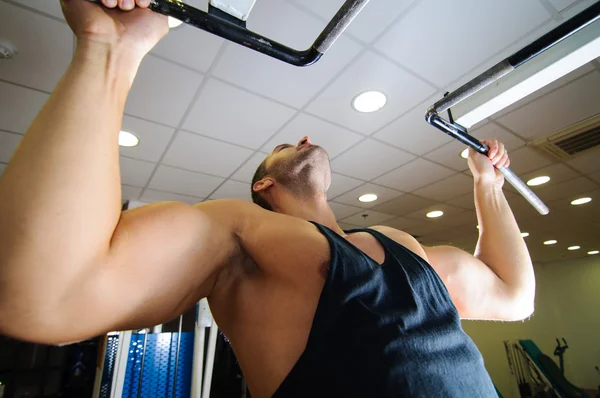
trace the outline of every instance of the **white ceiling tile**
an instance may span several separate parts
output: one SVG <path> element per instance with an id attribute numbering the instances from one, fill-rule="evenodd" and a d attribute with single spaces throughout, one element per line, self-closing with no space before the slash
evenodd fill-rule
<path id="1" fill-rule="evenodd" d="M 155 167 L 155 163 L 148 162 L 124 157 L 120 156 L 120 171 L 122 184 L 137 187 L 144 187 L 147 183 Z"/>
<path id="2" fill-rule="evenodd" d="M 548 157 L 541 154 L 535 149 L 528 147 L 524 147 L 513 151 L 509 154 L 511 160 L 510 169 L 519 175 L 527 173 L 533 170 L 539 169 L 552 163 L 552 161 Z"/>
<path id="3" fill-rule="evenodd" d="M 570 6 L 560 12 L 561 16 L 566 20 L 571 18 L 580 12 L 597 2 L 597 0 L 574 0 Z M 572 1 L 570 0 L 554 0 L 559 2 L 564 1 Z"/>
<path id="4" fill-rule="evenodd" d="M 250 150 L 197 135 L 182 131 L 177 136 L 168 151 L 163 160 L 164 165 L 179 167 L 190 170 L 214 175 L 216 176 L 227 177 L 232 173 L 245 161 L 251 156 L 252 151 Z"/>
<path id="5" fill-rule="evenodd" d="M 59 0 L 42 0 L 44 1 L 36 0 L 10 0 L 11 2 L 40 11 L 44 13 L 64 20 L 64 18 Z"/>
<path id="6" fill-rule="evenodd" d="M 210 199 L 241 199 L 245 200 L 252 201 L 251 196 L 251 191 L 250 184 L 231 180 L 227 180 L 224 184 L 219 187 L 210 197 Z"/>
<path id="7" fill-rule="evenodd" d="M 595 181 L 599 183 L 600 183 L 600 171 L 590 174 L 589 177 L 591 178 Z"/>
<path id="8" fill-rule="evenodd" d="M 365 213 L 365 210 L 359 207 L 333 202 L 329 202 L 330 207 L 335 216 L 336 220 L 340 220 L 361 212 Z"/>
<path id="9" fill-rule="evenodd" d="M 362 136 L 312 116 L 305 114 L 300 114 L 291 122 L 287 125 L 274 137 L 261 148 L 264 152 L 270 152 L 278 145 L 285 143 L 289 143 L 294 145 L 307 134 L 313 143 L 322 147 L 326 150 L 330 158 L 334 158 L 342 152 L 358 142 L 363 138 Z"/>
<path id="10" fill-rule="evenodd" d="M 249 183 L 251 183 L 253 177 L 256 170 L 260 164 L 269 155 L 259 152 L 254 154 L 251 158 L 246 161 L 243 166 L 238 169 L 231 177 L 233 180 Z"/>
<path id="11" fill-rule="evenodd" d="M 462 174 L 455 174 L 455 175 L 415 191 L 413 192 L 417 195 L 436 200 L 445 201 L 462 195 L 472 191 L 473 189 L 473 180 L 470 178 Z"/>
<path id="12" fill-rule="evenodd" d="M 459 213 L 453 214 L 445 214 L 439 219 L 439 223 L 451 227 L 458 227 L 462 226 L 469 225 L 476 229 L 477 223 L 478 223 L 477 216 L 475 211 L 464 211 Z"/>
<path id="13" fill-rule="evenodd" d="M 410 234 L 414 237 L 421 237 L 449 229 L 449 227 L 445 225 L 434 222 L 428 222 L 423 224 L 413 227 L 408 228 L 404 231 Z"/>
<path id="14" fill-rule="evenodd" d="M 143 189 L 143 188 L 139 187 L 135 187 L 126 185 L 121 185 L 121 196 L 123 200 L 138 200 L 140 196 Z"/>
<path id="15" fill-rule="evenodd" d="M 369 180 L 385 173 L 415 158 L 414 156 L 408 153 L 370 139 L 367 139 L 336 158 L 331 162 L 333 171 L 350 176 L 365 180 Z"/>
<path id="16" fill-rule="evenodd" d="M 437 202 L 429 199 L 409 194 L 405 194 L 393 199 L 377 205 L 373 207 L 374 210 L 389 214 L 394 214 L 398 216 L 404 216 L 418 210 L 437 204 Z"/>
<path id="17" fill-rule="evenodd" d="M 365 210 L 360 213 L 344 219 L 343 218 L 342 222 L 360 226 L 363 227 L 368 227 L 382 224 L 383 223 L 396 217 L 395 215 L 386 214 L 377 212 L 370 210 Z"/>
<path id="18" fill-rule="evenodd" d="M 464 195 L 463 195 L 450 200 L 445 203 L 447 203 L 454 206 L 460 207 L 464 209 L 475 209 L 474 197 L 473 193 L 469 193 Z"/>
<path id="19" fill-rule="evenodd" d="M 414 8 L 380 39 L 375 42 L 375 47 L 441 87 L 455 80 L 474 66 L 484 61 L 546 20 L 552 17 L 538 1 L 507 0 L 503 1 L 485 0 L 463 0 L 458 3 L 433 0 L 424 0 Z M 457 23 L 452 25 L 452 29 L 448 29 L 448 21 L 469 21 L 469 23 Z M 428 50 L 415 52 L 415 47 Z M 448 43 L 460 43 L 460 45 L 448 45 Z"/>
<path id="20" fill-rule="evenodd" d="M 576 3 L 580 0 L 549 0 L 550 2 L 559 12 L 562 11 L 575 3 Z"/>
<path id="21" fill-rule="evenodd" d="M 5 170 L 7 165 L 3 163 L 0 163 L 0 177 L 2 176 Z"/>
<path id="22" fill-rule="evenodd" d="M 581 172 L 586 173 L 591 173 L 600 170 L 600 150 L 597 148 L 576 156 L 574 159 L 567 161 L 567 164 Z"/>
<path id="23" fill-rule="evenodd" d="M 203 198 L 191 196 L 176 194 L 171 192 L 167 192 L 159 191 L 151 189 L 147 189 L 141 197 L 140 199 L 145 202 L 149 203 L 156 202 L 171 201 L 175 201 L 185 203 L 192 205 L 203 201 Z"/>
<path id="24" fill-rule="evenodd" d="M 345 176 L 334 173 L 332 173 L 331 178 L 331 185 L 327 191 L 327 195 L 328 199 L 334 199 L 338 196 L 351 190 L 359 186 L 364 184 L 364 182 L 360 180 Z"/>
<path id="25" fill-rule="evenodd" d="M 600 73 L 594 72 L 574 81 L 563 87 L 498 119 L 503 124 L 522 137 L 530 139 L 544 137 L 549 135 L 600 112 Z"/>
<path id="26" fill-rule="evenodd" d="M 403 195 L 402 193 L 391 189 L 369 183 L 367 183 L 335 198 L 336 202 L 359 207 L 366 209 L 373 208 L 379 203 L 383 203 Z M 365 203 L 358 201 L 358 197 L 367 193 L 373 193 L 378 196 L 378 200 L 370 203 Z"/>
<path id="27" fill-rule="evenodd" d="M 464 171 L 468 169 L 467 160 L 462 158 L 460 155 L 462 151 L 467 147 L 458 141 L 454 140 L 453 141 L 423 156 L 424 157 L 435 162 L 458 171 Z"/>
<path id="28" fill-rule="evenodd" d="M 162 39 L 154 48 L 151 52 L 199 71 L 205 72 L 209 69 L 224 41 L 217 36 L 191 26 L 183 24 L 180 28 L 171 29 L 167 36 Z"/>
<path id="29" fill-rule="evenodd" d="M 206 84 L 184 124 L 184 129 L 236 144 L 256 149 L 260 148 L 266 140 L 270 137 L 286 122 L 293 116 L 295 110 L 219 81 L 211 79 Z"/>
<path id="30" fill-rule="evenodd" d="M 48 95 L 37 91 L 28 89 L 2 82 L 0 82 L 0 129 L 14 132 L 24 134 L 31 123 L 40 110 L 47 99 Z"/>
<path id="31" fill-rule="evenodd" d="M 23 136 L 18 134 L 0 131 L 0 162 L 8 163 L 18 146 Z"/>
<path id="32" fill-rule="evenodd" d="M 342 36 L 320 61 L 315 64 L 304 68 L 296 67 L 235 44 L 228 44 L 213 73 L 216 76 L 253 91 L 298 108 L 302 107 L 362 49 L 360 45 Z M 261 0 L 256 3 L 248 22 L 248 28 L 279 42 L 297 49 L 307 49 L 325 27 L 324 23 L 283 1 L 277 0 Z"/>
<path id="33" fill-rule="evenodd" d="M 585 192 L 591 191 L 598 188 L 598 185 L 587 178 L 582 176 L 557 184 L 551 184 L 547 186 L 543 186 L 536 190 L 536 192 L 543 201 L 551 201 L 565 198 Z"/>
<path id="34" fill-rule="evenodd" d="M 58 81 L 67 69 L 73 54 L 73 34 L 66 24 L 0 1 L 0 26 L 2 26 L 2 38 L 9 41 L 17 50 L 18 54 L 0 64 L 0 78 L 46 91 L 52 91 Z"/>
<path id="35" fill-rule="evenodd" d="M 336 123 L 366 134 L 372 133 L 398 117 L 407 109 L 411 108 L 433 94 L 434 89 L 422 81 L 379 55 L 368 51 L 361 56 L 355 63 L 345 69 L 343 73 L 307 107 L 307 112 L 317 115 Z M 363 92 L 373 90 L 382 91 L 387 97 L 387 103 L 382 109 L 372 113 L 362 113 L 354 110 L 351 103 L 354 97 Z"/>
<path id="36" fill-rule="evenodd" d="M 361 228 L 360 226 L 353 225 L 345 223 L 339 222 L 338 221 L 338 226 L 344 231 L 348 231 Z"/>
<path id="37" fill-rule="evenodd" d="M 397 218 L 384 222 L 383 225 L 391 227 L 402 231 L 406 229 L 407 228 L 415 227 L 424 223 L 423 221 L 401 217 L 397 217 Z"/>
<path id="38" fill-rule="evenodd" d="M 122 126 L 122 130 L 129 132 L 135 135 L 139 138 L 139 144 L 134 147 L 119 147 L 120 154 L 125 156 L 142 160 L 157 162 L 165 150 L 174 132 L 174 129 L 129 116 L 124 116 Z"/>
<path id="39" fill-rule="evenodd" d="M 171 126 L 177 126 L 191 102 L 193 97 L 205 76 L 152 56 L 146 56 L 139 69 L 126 103 L 125 112 L 129 114 Z"/>
<path id="40" fill-rule="evenodd" d="M 378 139 L 415 154 L 421 155 L 441 146 L 451 141 L 450 137 L 427 123 L 425 120 L 425 111 L 430 106 L 438 99 L 442 97 L 442 95 L 431 97 L 420 105 L 376 133 L 373 136 Z"/>
<path id="41" fill-rule="evenodd" d="M 467 215 L 475 212 L 465 210 L 445 203 L 436 203 L 417 210 L 405 215 L 406 218 L 420 220 L 421 222 L 442 224 L 450 226 L 464 225 L 460 223 L 458 225 L 457 223 L 456 217 L 462 214 Z M 438 218 L 431 219 L 426 216 L 430 211 L 443 211 L 444 215 Z M 444 220 L 449 218 L 451 219 L 444 222 Z"/>
<path id="42" fill-rule="evenodd" d="M 220 178 L 184 170 L 164 166 L 160 166 L 150 183 L 149 188 L 191 196 L 200 197 L 207 197 L 213 191 L 223 182 L 223 178 Z"/>
<path id="43" fill-rule="evenodd" d="M 394 170 L 374 180 L 375 183 L 401 191 L 405 192 L 409 192 L 450 176 L 457 172 L 420 158 L 414 160 Z"/>
<path id="44" fill-rule="evenodd" d="M 548 176 L 552 179 L 546 184 L 531 188 L 535 191 L 542 189 L 550 185 L 553 185 L 567 180 L 571 180 L 579 177 L 579 174 L 563 164 L 559 163 L 555 163 L 553 164 L 526 174 L 521 175 L 520 178 L 525 182 L 533 178 L 541 176 Z"/>
<path id="45" fill-rule="evenodd" d="M 414 0 L 379 0 L 369 2 L 352 22 L 345 32 L 345 33 L 355 37 L 364 42 L 370 42 L 376 38 L 385 28 L 414 2 Z M 305 6 L 329 22 L 344 3 L 344 0 L 295 0 L 293 3 Z"/>
<path id="46" fill-rule="evenodd" d="M 504 128 L 492 122 L 493 123 L 488 123 L 470 131 L 469 133 L 479 139 L 496 139 L 505 145 L 506 151 L 512 151 L 521 147 L 527 143 L 524 140 L 511 133 Z"/>

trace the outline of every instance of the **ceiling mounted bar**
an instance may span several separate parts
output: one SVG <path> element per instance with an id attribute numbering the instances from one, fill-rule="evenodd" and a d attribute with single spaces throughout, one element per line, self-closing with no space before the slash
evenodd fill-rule
<path id="1" fill-rule="evenodd" d="M 368 2 L 370 0 L 347 0 L 317 38 L 311 47 L 305 50 L 297 50 L 286 46 L 249 30 L 245 27 L 245 22 L 225 13 L 215 7 L 209 6 L 209 12 L 205 12 L 177 0 L 151 0 L 149 8 L 158 13 L 178 19 L 185 23 L 246 47 L 295 66 L 308 66 L 318 61 L 341 35 Z M 96 3 L 100 0 L 89 0 Z"/>

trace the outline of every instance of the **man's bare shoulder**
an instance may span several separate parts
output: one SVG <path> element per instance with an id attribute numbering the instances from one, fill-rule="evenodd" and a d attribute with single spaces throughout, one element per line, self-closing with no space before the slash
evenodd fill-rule
<path id="1" fill-rule="evenodd" d="M 400 244 L 426 260 L 427 260 L 426 252 L 424 248 L 413 236 L 406 232 L 391 227 L 380 225 L 376 225 L 369 228 L 379 232 L 383 234 L 397 243 Z"/>

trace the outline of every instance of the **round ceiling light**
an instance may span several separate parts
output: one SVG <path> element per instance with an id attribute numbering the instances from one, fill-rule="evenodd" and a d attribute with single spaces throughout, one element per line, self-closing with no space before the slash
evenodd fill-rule
<path id="1" fill-rule="evenodd" d="M 528 237 L 530 234 L 527 232 L 521 232 L 521 236 L 524 238 Z"/>
<path id="2" fill-rule="evenodd" d="M 600 251 L 596 250 L 591 250 L 593 251 L 590 251 L 586 254 L 591 255 L 596 255 L 600 253 Z"/>
<path id="3" fill-rule="evenodd" d="M 577 245 L 572 246 L 568 247 L 568 250 L 571 251 L 579 250 L 581 247 Z"/>
<path id="4" fill-rule="evenodd" d="M 358 111 L 362 113 L 369 113 L 377 111 L 384 107 L 387 101 L 386 95 L 381 92 L 377 91 L 368 91 L 358 95 L 353 99 L 352 104 L 353 108 Z"/>
<path id="5" fill-rule="evenodd" d="M 175 18 L 169 16 L 168 19 L 168 24 L 169 28 L 176 28 L 183 24 L 183 22 L 182 21 Z"/>
<path id="6" fill-rule="evenodd" d="M 582 205 L 588 203 L 592 201 L 592 198 L 588 197 L 584 197 L 573 200 L 571 203 L 571 205 L 577 206 L 578 205 Z"/>
<path id="7" fill-rule="evenodd" d="M 530 186 L 537 186 L 542 185 L 550 181 L 550 177 L 546 176 L 540 176 L 527 181 L 527 185 Z"/>
<path id="8" fill-rule="evenodd" d="M 469 158 L 468 157 L 469 152 L 469 148 L 467 148 L 463 150 L 460 154 L 461 157 L 465 159 Z"/>
<path id="9" fill-rule="evenodd" d="M 442 216 L 443 216 L 444 212 L 439 210 L 435 210 L 428 213 L 425 215 L 429 218 L 438 218 Z"/>
<path id="10" fill-rule="evenodd" d="M 548 240 L 544 242 L 544 245 L 553 245 L 557 243 L 557 240 Z"/>
<path id="11" fill-rule="evenodd" d="M 378 198 L 379 197 L 375 194 L 369 193 L 370 194 L 365 194 L 360 196 L 358 199 L 360 202 L 367 203 L 376 201 Z"/>
<path id="12" fill-rule="evenodd" d="M 129 132 L 125 131 L 120 131 L 118 141 L 119 146 L 128 147 L 133 147 L 138 145 L 139 143 L 139 139 L 133 134 Z"/>

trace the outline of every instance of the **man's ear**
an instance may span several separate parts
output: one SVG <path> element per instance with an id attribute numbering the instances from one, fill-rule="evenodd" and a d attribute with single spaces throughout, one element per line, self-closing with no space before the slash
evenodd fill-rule
<path id="1" fill-rule="evenodd" d="M 254 184 L 252 188 L 254 192 L 260 192 L 265 191 L 269 188 L 274 185 L 274 180 L 270 177 L 266 177 L 259 181 L 258 181 Z"/>

